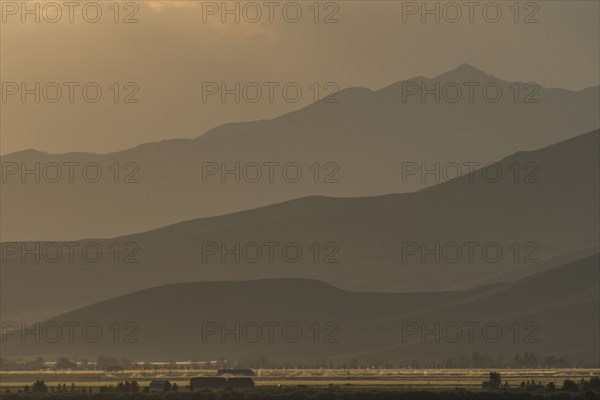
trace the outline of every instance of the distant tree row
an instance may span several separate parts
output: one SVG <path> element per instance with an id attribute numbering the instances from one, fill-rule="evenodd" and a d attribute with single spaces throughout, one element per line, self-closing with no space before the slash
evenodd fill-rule
<path id="1" fill-rule="evenodd" d="M 32 361 L 20 361 L 0 358 L 0 370 L 12 370 L 14 371 L 23 370 L 95 370 L 114 371 L 137 368 L 139 364 L 125 358 L 119 359 L 102 355 L 97 358 L 95 362 L 91 362 L 85 358 L 74 361 L 66 357 L 59 357 L 54 364 L 47 364 L 43 358 L 39 357 Z"/>
<path id="2" fill-rule="evenodd" d="M 590 378 L 590 380 L 581 379 L 579 383 L 569 379 L 564 380 L 562 386 L 557 389 L 556 385 L 552 382 L 547 383 L 545 385 L 532 379 L 522 382 L 518 387 L 523 391 L 544 391 L 553 392 L 557 390 L 568 392 L 581 392 L 593 390 L 600 390 L 600 377 L 596 376 Z M 509 390 L 510 388 L 508 382 L 502 383 L 501 373 L 496 372 L 490 372 L 489 380 L 482 382 L 482 389 L 495 391 L 500 390 Z"/>
<path id="3" fill-rule="evenodd" d="M 116 392 L 123 393 L 136 393 L 140 392 L 140 387 L 137 381 L 133 380 L 133 381 L 118 382 L 117 386 L 115 387 L 111 385 L 109 386 L 104 386 L 100 387 L 100 393 L 112 393 Z"/>
<path id="4" fill-rule="evenodd" d="M 461 369 L 476 368 L 480 369 L 495 368 L 531 369 L 542 368 L 598 367 L 598 365 L 581 365 L 577 363 L 572 363 L 563 358 L 552 355 L 548 355 L 541 357 L 529 352 L 514 355 L 512 359 L 506 360 L 502 357 L 495 358 L 475 351 L 469 356 L 460 356 L 437 362 L 424 362 L 417 359 L 409 362 L 390 362 L 373 359 L 360 360 L 355 358 L 348 362 L 333 362 L 326 359 L 308 362 L 275 362 L 264 357 L 260 357 L 232 362 L 222 359 L 212 362 L 193 361 L 179 364 L 174 361 L 162 363 L 135 362 L 125 358 L 118 358 L 102 355 L 92 362 L 85 358 L 74 360 L 64 357 L 59 357 L 53 365 L 47 363 L 40 357 L 32 361 L 20 361 L 0 358 L 0 370 L 40 370 L 44 369 L 67 370 L 92 370 L 111 371 L 134 370 L 155 370 L 202 369 L 233 368 L 298 369 L 328 368 L 333 369 L 369 369 L 373 368 L 402 369 L 406 368 L 421 369 Z"/>
<path id="5" fill-rule="evenodd" d="M 23 391 L 25 393 L 92 393 L 92 387 L 86 388 L 82 387 L 77 389 L 73 382 L 68 389 L 66 384 L 59 384 L 55 387 L 56 386 L 47 386 L 43 380 L 36 380 L 31 386 L 27 385 L 24 386 Z M 6 389 L 5 393 L 10 393 L 10 390 Z"/>

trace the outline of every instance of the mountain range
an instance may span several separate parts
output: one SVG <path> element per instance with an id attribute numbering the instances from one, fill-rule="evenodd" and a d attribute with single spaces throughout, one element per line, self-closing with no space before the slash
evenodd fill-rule
<path id="1" fill-rule="evenodd" d="M 537 354 L 556 355 L 571 361 L 598 366 L 600 328 L 597 317 L 600 307 L 598 254 L 596 254 L 508 283 L 489 285 L 462 291 L 424 293 L 377 293 L 345 291 L 315 280 L 295 279 L 184 283 L 159 286 L 83 307 L 43 322 L 41 330 L 46 326 L 74 326 L 71 340 L 65 332 L 55 343 L 47 339 L 35 343 L 32 333 L 24 342 L 18 333 L 7 336 L 1 350 L 5 356 L 40 355 L 44 356 L 69 355 L 93 357 L 103 354 L 142 360 L 197 359 L 206 360 L 221 359 L 250 362 L 261 360 L 296 363 L 322 362 L 347 364 L 353 360 L 371 360 L 409 363 L 416 359 L 426 362 L 447 360 L 476 352 L 510 360 L 514 354 L 529 351 Z M 103 336 L 95 328 L 88 330 L 84 341 L 83 327 L 90 324 L 102 327 Z M 53 329 L 47 329 L 45 338 L 56 337 Z"/>
<path id="2" fill-rule="evenodd" d="M 169 140 L 143 144 L 127 150 L 106 154 L 81 153 L 49 154 L 34 149 L 2 155 L 1 228 L 2 241 L 49 240 L 74 240 L 84 238 L 107 238 L 145 231 L 181 221 L 242 211 L 307 196 L 352 197 L 412 192 L 441 182 L 456 172 L 451 168 L 440 176 L 406 175 L 402 172 L 417 165 L 423 170 L 435 168 L 435 162 L 441 165 L 491 162 L 518 151 L 535 150 L 598 128 L 599 86 L 577 91 L 548 88 L 532 83 L 508 82 L 466 64 L 433 78 L 418 77 L 398 82 L 376 91 L 364 88 L 348 88 L 327 99 L 273 119 L 221 125 L 193 139 Z M 221 176 L 221 172 L 237 170 L 239 183 L 235 183 L 235 172 Z"/>
<path id="3" fill-rule="evenodd" d="M 102 260 L 92 263 L 77 250 L 72 261 L 65 254 L 57 261 L 37 260 L 30 255 L 21 256 L 36 243 L 12 243 L 23 251 L 9 254 L 5 242 L 1 270 L 0 310 L 4 321 L 31 321 L 49 318 L 76 308 L 159 285 L 203 281 L 229 281 L 282 278 L 315 279 L 349 291 L 384 292 L 431 292 L 464 290 L 490 284 L 515 281 L 594 254 L 598 251 L 600 131 L 596 130 L 535 151 L 517 153 L 498 162 L 495 168 L 504 172 L 503 178 L 492 183 L 481 169 L 452 182 L 446 182 L 411 193 L 359 198 L 332 198 L 312 196 L 246 211 L 216 217 L 196 219 L 137 234 L 96 241 L 81 240 L 79 249 L 90 242 L 104 250 Z M 135 263 L 123 263 L 123 252 L 117 262 L 113 258 L 116 243 L 123 249 L 133 245 Z M 514 166 L 535 165 L 527 181 L 513 178 Z"/>

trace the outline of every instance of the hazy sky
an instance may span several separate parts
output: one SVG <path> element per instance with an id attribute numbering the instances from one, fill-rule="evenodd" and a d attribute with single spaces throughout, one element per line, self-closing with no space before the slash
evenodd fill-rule
<path id="1" fill-rule="evenodd" d="M 178 1 L 155 1 L 121 2 L 116 24 L 113 1 L 99 1 L 86 8 L 85 16 L 91 21 L 96 17 L 96 3 L 103 12 L 98 23 L 87 22 L 80 11 L 87 2 L 81 2 L 73 14 L 74 23 L 69 23 L 69 8 L 61 6 L 62 16 L 55 24 L 44 20 L 57 18 L 56 9 L 46 5 L 47 1 L 25 3 L 30 7 L 47 8 L 38 24 L 30 14 L 22 23 L 21 3 L 2 0 L 1 51 L 1 78 L 3 85 L 0 152 L 5 153 L 31 148 L 52 152 L 89 151 L 102 153 L 128 148 L 144 142 L 183 137 L 196 137 L 221 123 L 270 118 L 311 103 L 314 93 L 309 87 L 316 81 L 321 85 L 321 97 L 329 92 L 322 86 L 333 81 L 340 88 L 359 86 L 378 89 L 397 81 L 421 75 L 431 77 L 467 62 L 504 80 L 535 81 L 545 86 L 577 90 L 600 83 L 599 1 L 555 1 L 521 2 L 517 16 L 512 1 L 499 1 L 483 10 L 486 2 L 479 2 L 473 9 L 473 22 L 469 22 L 469 9 L 460 1 L 462 16 L 457 23 L 445 22 L 458 14 L 447 2 L 439 2 L 440 22 L 436 23 L 432 14 L 423 24 L 418 9 L 413 16 L 412 2 L 390 1 L 321 1 L 316 24 L 313 1 L 299 1 L 287 6 L 285 17 L 292 20 L 298 7 L 303 11 L 298 23 L 290 23 L 283 16 L 284 2 L 273 2 L 273 22 L 269 22 L 269 7 L 259 0 L 250 6 L 241 1 L 240 23 L 235 23 L 232 15 L 226 15 L 226 23 L 221 22 L 222 2 Z M 255 104 L 244 101 L 234 104 L 232 94 L 224 104 L 216 94 L 203 102 L 203 82 L 226 82 L 231 88 L 236 80 L 242 84 L 257 82 L 263 87 L 263 95 Z M 34 102 L 34 95 L 27 95 L 23 104 L 20 92 L 10 95 L 24 82 L 31 89 L 36 81 L 47 88 L 46 99 L 54 98 L 56 85 L 62 87 L 62 95 L 56 103 L 46 101 Z M 298 103 L 285 102 L 280 87 L 289 82 L 297 82 L 304 91 Z M 82 98 L 82 86 L 94 81 L 102 88 L 102 97 L 94 104 Z M 262 82 L 281 82 L 274 92 L 274 103 L 268 102 L 268 91 Z M 124 97 L 137 89 L 138 103 L 122 103 Z M 80 86 L 73 86 L 73 103 L 69 103 L 69 91 L 64 82 L 77 82 Z M 256 3 L 263 14 L 260 22 L 247 22 L 256 15 Z M 494 18 L 498 6 L 503 13 L 496 24 L 485 20 Z M 131 14 L 139 23 L 126 23 L 121 21 Z M 90 100 L 94 95 L 94 85 L 88 85 Z M 328 15 L 338 23 L 322 23 Z M 118 103 L 112 101 L 117 92 L 114 82 L 118 82 Z M 522 23 L 526 19 L 537 19 L 538 23 Z M 237 2 L 229 1 L 227 6 L 233 9 Z"/>

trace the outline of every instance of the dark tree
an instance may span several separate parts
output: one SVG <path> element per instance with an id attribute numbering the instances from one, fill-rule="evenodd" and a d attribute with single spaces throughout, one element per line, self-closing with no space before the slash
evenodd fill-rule
<path id="1" fill-rule="evenodd" d="M 578 391 L 578 384 L 575 382 L 569 379 L 568 379 L 563 382 L 562 390 L 565 391 L 574 392 Z"/>
<path id="2" fill-rule="evenodd" d="M 502 382 L 500 373 L 494 372 L 490 372 L 490 387 L 492 390 L 496 390 L 500 389 L 501 385 Z"/>
<path id="3" fill-rule="evenodd" d="M 47 393 L 48 391 L 48 389 L 44 382 L 45 381 L 36 380 L 36 381 L 32 386 L 32 392 L 35 393 Z"/>

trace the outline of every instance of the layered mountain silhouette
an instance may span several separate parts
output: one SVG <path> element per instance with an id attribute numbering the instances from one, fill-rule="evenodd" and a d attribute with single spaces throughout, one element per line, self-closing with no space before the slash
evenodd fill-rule
<path id="1" fill-rule="evenodd" d="M 89 304 L 159 285 L 197 281 L 216 281 L 285 278 L 315 279 L 346 290 L 376 292 L 411 292 L 456 291 L 504 282 L 513 282 L 596 253 L 599 239 L 599 153 L 600 131 L 596 130 L 535 151 L 517 153 L 498 162 L 494 169 L 503 172 L 499 180 L 490 181 L 493 172 L 480 170 L 463 176 L 455 182 L 447 182 L 412 193 L 359 198 L 309 197 L 228 215 L 187 221 L 143 233 L 98 241 L 106 253 L 102 260 L 94 263 L 82 259 L 80 251 L 75 253 L 72 263 L 65 254 L 58 262 L 37 261 L 32 256 L 7 255 L 1 271 L 1 312 L 3 320 L 40 320 Z M 115 262 L 113 258 L 115 242 L 122 248 L 128 243 L 136 244 L 136 263 Z M 236 243 L 247 252 L 235 251 Z M 256 247 L 262 250 L 261 256 L 257 258 Z M 532 296 L 542 295 L 541 287 Z M 17 243 L 31 248 L 33 243 Z M 514 170 L 521 172 L 515 181 Z M 264 243 L 271 243 L 272 257 L 268 246 Z"/>
<path id="2" fill-rule="evenodd" d="M 78 323 L 72 341 L 65 335 L 54 343 L 45 340 L 35 343 L 31 334 L 24 342 L 18 333 L 9 335 L 2 347 L 3 355 L 115 355 L 141 360 L 200 358 L 204 360 L 222 358 L 233 361 L 251 361 L 263 358 L 281 362 L 347 362 L 351 360 L 438 361 L 478 352 L 509 359 L 516 353 L 527 351 L 539 354 L 553 354 L 581 363 L 597 366 L 599 350 L 598 337 L 600 333 L 597 317 L 599 310 L 599 255 L 595 254 L 512 282 L 485 286 L 463 291 L 428 293 L 374 293 L 345 291 L 314 280 L 292 279 L 276 279 L 249 281 L 185 283 L 160 286 L 90 305 L 45 321 L 42 326 L 53 324 L 60 326 Z M 92 329 L 87 341 L 80 338 L 81 327 L 91 323 L 104 327 L 104 335 L 96 341 L 88 340 L 98 336 Z M 116 322 L 120 324 L 117 340 L 110 328 Z M 427 329 L 429 334 L 420 336 Z"/>
<path id="3" fill-rule="evenodd" d="M 203 134 L 194 140 L 173 140 L 144 144 L 128 150 L 103 155 L 84 153 L 51 154 L 30 150 L 2 156 L 2 166 L 5 177 L 0 195 L 2 224 L 0 230 L 3 241 L 26 240 L 73 240 L 81 238 L 110 237 L 148 230 L 176 222 L 245 210 L 311 195 L 350 197 L 411 192 L 443 181 L 448 176 L 402 177 L 406 161 L 431 169 L 437 163 L 489 162 L 521 150 L 533 150 L 598 128 L 599 88 L 595 87 L 576 92 L 504 81 L 468 65 L 464 65 L 434 78 L 418 77 L 397 83 L 376 91 L 362 88 L 345 89 L 326 100 L 335 102 L 320 102 L 274 119 L 223 125 Z M 239 184 L 235 182 L 235 162 L 239 163 Z M 34 183 L 37 169 L 40 183 Z M 223 170 L 231 171 L 221 178 Z"/>

